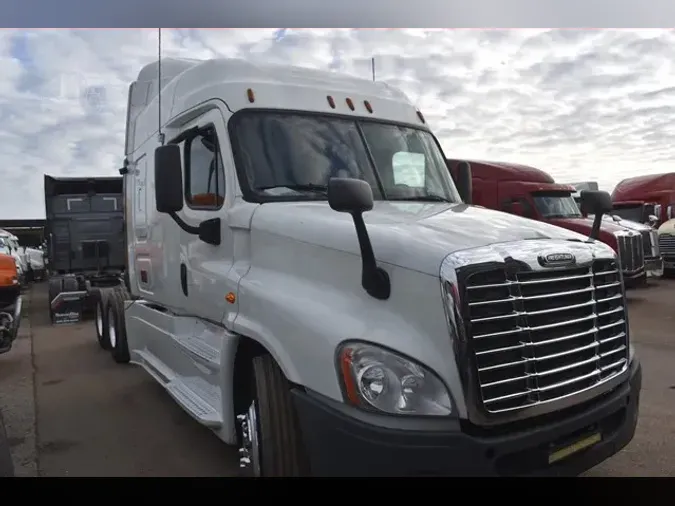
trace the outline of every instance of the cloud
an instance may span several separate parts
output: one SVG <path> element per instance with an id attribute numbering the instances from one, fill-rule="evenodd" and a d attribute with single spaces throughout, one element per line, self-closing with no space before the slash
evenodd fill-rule
<path id="1" fill-rule="evenodd" d="M 510 161 L 533 165 L 549 172 L 558 182 L 595 180 L 608 191 L 621 179 L 639 173 L 672 171 L 675 164 L 675 67 L 671 55 L 675 42 L 674 30 L 316 30 L 239 29 L 235 30 L 163 30 L 163 55 L 194 58 L 235 57 L 328 69 L 369 79 L 373 55 L 377 78 L 399 87 L 421 108 L 449 156 Z M 125 114 L 128 86 L 143 65 L 157 58 L 157 32 L 153 30 L 43 30 L 35 31 L 0 31 L 0 123 L 0 218 L 44 217 L 42 174 L 63 175 L 115 175 L 123 157 Z"/>

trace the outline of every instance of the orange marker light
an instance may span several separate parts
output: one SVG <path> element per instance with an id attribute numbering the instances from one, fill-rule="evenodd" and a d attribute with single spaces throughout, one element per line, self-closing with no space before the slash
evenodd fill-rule
<path id="1" fill-rule="evenodd" d="M 335 102 L 332 96 L 327 96 L 327 100 L 329 105 L 332 109 L 335 109 L 336 105 L 335 106 Z"/>
<path id="2" fill-rule="evenodd" d="M 253 90 L 249 88 L 248 90 L 247 88 L 247 94 L 248 100 L 251 104 L 252 103 L 255 101 L 255 98 Z"/>
<path id="3" fill-rule="evenodd" d="M 373 109 L 369 101 L 365 100 L 364 99 L 364 104 L 369 113 L 373 114 Z"/>
<path id="4" fill-rule="evenodd" d="M 347 104 L 350 109 L 350 110 L 354 111 L 355 109 L 355 107 L 352 100 L 349 98 L 347 98 L 346 101 Z"/>
<path id="5" fill-rule="evenodd" d="M 352 372 L 351 367 L 353 355 L 353 350 L 348 348 L 342 351 L 340 359 L 340 367 L 343 378 L 345 388 L 345 392 L 349 401 L 358 406 L 360 403 L 357 387 Z"/>
<path id="6" fill-rule="evenodd" d="M 233 304 L 236 302 L 236 297 L 234 293 L 232 292 L 228 292 L 225 298 L 228 303 Z"/>

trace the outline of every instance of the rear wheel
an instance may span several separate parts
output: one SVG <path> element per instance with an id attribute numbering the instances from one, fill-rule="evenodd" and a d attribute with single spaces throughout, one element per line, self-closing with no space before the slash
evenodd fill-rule
<path id="1" fill-rule="evenodd" d="M 290 394 L 290 385 L 279 367 L 270 355 L 266 354 L 253 358 L 252 391 L 252 398 L 245 412 L 237 416 L 241 444 L 240 451 L 240 473 L 247 476 L 271 476 L 284 477 L 309 475 L 309 470 L 298 422 Z"/>
<path id="2" fill-rule="evenodd" d="M 57 276 L 49 279 L 48 298 L 49 296 L 49 311 L 50 319 L 53 324 L 54 321 L 54 313 L 53 302 L 57 295 L 63 291 L 63 277 Z"/>
<path id="3" fill-rule="evenodd" d="M 130 359 L 125 327 L 124 314 L 124 299 L 121 291 L 116 289 L 109 294 L 106 306 L 106 312 L 108 324 L 108 338 L 111 354 L 116 363 L 128 363 Z"/>

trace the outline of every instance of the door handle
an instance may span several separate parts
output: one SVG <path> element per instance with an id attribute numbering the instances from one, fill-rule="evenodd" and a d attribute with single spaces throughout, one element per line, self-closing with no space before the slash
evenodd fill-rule
<path id="1" fill-rule="evenodd" d="M 187 268 L 185 264 L 181 262 L 180 269 L 180 273 L 181 287 L 183 292 L 185 296 L 188 296 L 187 277 Z"/>

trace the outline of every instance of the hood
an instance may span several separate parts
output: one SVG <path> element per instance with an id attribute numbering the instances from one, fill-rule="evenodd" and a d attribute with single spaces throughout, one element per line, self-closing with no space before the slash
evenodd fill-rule
<path id="1" fill-rule="evenodd" d="M 658 229 L 658 233 L 659 235 L 666 234 L 671 235 L 675 235 L 675 219 L 671 219 L 671 220 L 664 222 Z"/>
<path id="2" fill-rule="evenodd" d="M 618 222 L 614 221 L 613 216 L 603 216 L 603 225 L 606 219 L 609 223 L 614 223 L 620 226 L 637 232 L 648 231 L 653 229 L 651 226 L 641 223 L 634 221 L 621 218 Z"/>
<path id="3" fill-rule="evenodd" d="M 548 222 L 557 226 L 572 230 L 588 236 L 591 232 L 594 220 L 591 218 L 585 218 L 559 218 L 549 219 Z M 612 221 L 606 221 L 603 219 L 601 223 L 601 233 L 603 232 L 612 234 L 615 232 L 625 231 L 627 227 Z"/>
<path id="4" fill-rule="evenodd" d="M 438 276 L 442 260 L 452 252 L 493 244 L 522 240 L 560 239 L 564 240 L 585 241 L 588 237 L 546 223 L 532 220 L 501 212 L 464 204 L 426 203 L 377 201 L 371 211 L 363 214 L 376 257 L 379 261 Z M 326 201 L 315 202 L 275 203 L 263 204 L 256 209 L 251 224 L 252 235 L 263 232 L 293 240 L 358 255 L 360 251 L 352 218 L 349 214 L 336 212 L 330 208 Z"/>

